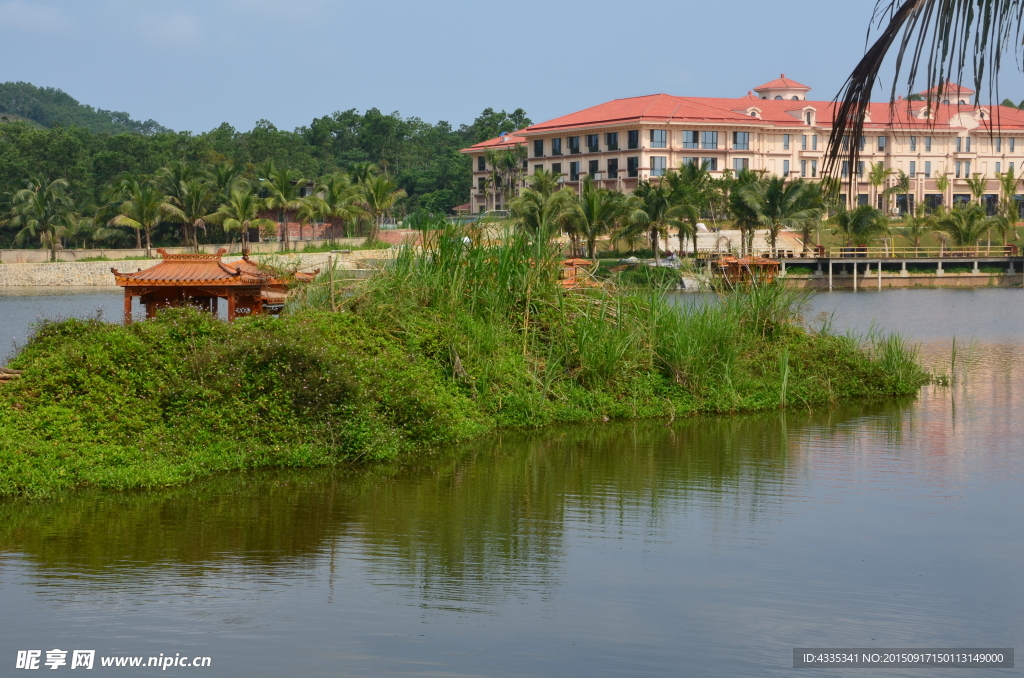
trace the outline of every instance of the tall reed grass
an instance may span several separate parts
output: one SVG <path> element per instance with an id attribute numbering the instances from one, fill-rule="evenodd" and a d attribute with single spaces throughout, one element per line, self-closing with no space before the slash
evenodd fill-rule
<path id="1" fill-rule="evenodd" d="M 369 326 L 397 338 L 413 353 L 427 358 L 481 407 L 503 424 L 532 425 L 605 416 L 659 416 L 672 412 L 748 410 L 913 393 L 925 379 L 914 350 L 898 337 L 874 337 L 868 342 L 831 334 L 828 328 L 812 333 L 802 323 L 807 294 L 779 284 L 753 285 L 722 294 L 718 303 L 679 302 L 666 290 L 608 289 L 564 290 L 558 283 L 560 253 L 556 244 L 530 233 L 510 233 L 490 241 L 451 226 L 426 236 L 423 251 L 405 248 L 385 271 L 351 290 L 341 307 L 362 317 Z M 291 312 L 324 305 L 311 295 L 292 305 Z"/>

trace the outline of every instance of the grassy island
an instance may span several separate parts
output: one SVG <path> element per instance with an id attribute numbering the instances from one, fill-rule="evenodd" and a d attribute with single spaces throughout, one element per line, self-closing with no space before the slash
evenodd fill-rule
<path id="1" fill-rule="evenodd" d="M 558 281 L 560 253 L 549 242 L 523 234 L 496 244 L 473 243 L 454 230 L 438 234 L 421 255 L 405 250 L 387 271 L 331 297 L 325 273 L 279 317 L 252 317 L 228 324 L 191 309 L 168 310 L 152 321 L 123 326 L 90 319 L 44 323 L 10 364 L 24 375 L 0 387 L 0 496 L 47 496 L 75 487 L 146 488 L 168 486 L 224 470 L 325 465 L 390 458 L 477 436 L 496 427 L 536 427 L 554 423 L 629 418 L 673 418 L 695 413 L 751 411 L 910 395 L 926 380 L 915 353 L 896 336 L 857 339 L 806 326 L 800 318 L 801 296 L 780 285 L 759 286 L 684 305 L 660 291 L 563 290 Z"/>

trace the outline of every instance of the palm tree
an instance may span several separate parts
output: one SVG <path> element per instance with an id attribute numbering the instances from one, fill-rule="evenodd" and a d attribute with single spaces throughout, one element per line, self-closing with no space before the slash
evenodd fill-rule
<path id="1" fill-rule="evenodd" d="M 806 182 L 800 179 L 790 182 L 781 177 L 773 177 L 767 181 L 750 184 L 740 190 L 740 198 L 756 216 L 757 222 L 768 231 L 770 249 L 774 252 L 777 248 L 777 237 L 782 228 L 801 229 L 807 221 L 813 222 L 820 214 L 820 201 L 816 204 Z"/>
<path id="2" fill-rule="evenodd" d="M 554 235 L 565 221 L 565 214 L 571 210 L 573 202 L 577 199 L 576 192 L 567 187 L 558 191 L 547 194 L 527 188 L 509 204 L 510 215 L 513 223 L 516 227 L 534 234 L 545 240 Z"/>
<path id="3" fill-rule="evenodd" d="M 371 175 L 359 185 L 360 189 L 358 203 L 368 214 L 372 224 L 371 231 L 367 238 L 369 242 L 376 241 L 379 237 L 381 228 L 385 219 L 390 215 L 398 201 L 407 196 L 406 192 L 398 187 L 396 183 L 386 174 Z"/>
<path id="4" fill-rule="evenodd" d="M 358 203 L 360 192 L 357 185 L 353 184 L 347 175 L 343 173 L 334 173 L 321 178 L 316 187 L 317 194 L 324 203 L 324 216 L 330 224 L 331 234 L 331 241 L 335 237 L 338 223 L 343 224 L 346 237 L 349 235 L 348 224 L 357 222 L 368 214 Z"/>
<path id="5" fill-rule="evenodd" d="M 927 213 L 926 208 L 922 205 L 917 208 L 914 214 L 908 216 L 906 221 L 905 232 L 911 239 L 915 248 L 920 247 L 920 241 L 923 236 L 935 227 L 936 220 L 934 216 Z"/>
<path id="6" fill-rule="evenodd" d="M 888 180 L 890 176 L 894 173 L 894 170 L 885 167 L 883 162 L 878 162 L 871 165 L 868 175 L 868 180 L 873 189 L 874 194 L 880 196 L 887 197 L 887 194 L 880 190 Z"/>
<path id="7" fill-rule="evenodd" d="M 371 162 L 358 162 L 350 166 L 348 170 L 349 175 L 353 184 L 364 184 L 372 177 L 380 173 L 379 167 L 375 164 Z"/>
<path id="8" fill-rule="evenodd" d="M 743 197 L 744 190 L 763 181 L 758 173 L 745 169 L 743 169 L 734 177 L 727 173 L 720 181 L 721 188 L 728 197 L 729 210 L 734 220 L 734 224 L 741 234 L 741 255 L 745 255 L 753 252 L 753 241 L 756 229 L 760 225 L 759 214 L 747 202 Z"/>
<path id="9" fill-rule="evenodd" d="M 184 241 L 198 253 L 199 249 L 197 234 L 199 230 L 206 231 L 206 221 L 214 210 L 217 196 L 213 184 L 204 178 L 197 176 L 192 177 L 179 183 L 175 192 L 167 196 L 168 209 L 167 214 L 167 220 L 183 224 L 184 233 Z"/>
<path id="10" fill-rule="evenodd" d="M 225 231 L 229 232 L 240 231 L 244 248 L 247 249 L 249 231 L 253 228 L 273 227 L 275 223 L 271 219 L 259 218 L 259 213 L 266 209 L 266 201 L 255 194 L 249 184 L 240 181 L 236 183 L 235 188 L 228 200 L 219 206 L 218 210 L 207 219 L 212 222 L 221 224 Z"/>
<path id="11" fill-rule="evenodd" d="M 235 189 L 235 185 L 241 178 L 243 170 L 241 166 L 232 162 L 222 162 L 212 168 L 210 175 L 213 186 L 213 189 L 217 196 L 217 200 L 222 203 L 229 201 Z"/>
<path id="12" fill-rule="evenodd" d="M 936 188 L 941 194 L 943 202 L 940 206 L 940 211 L 944 211 L 946 209 L 945 202 L 945 195 L 950 186 L 950 179 L 948 173 L 947 175 L 944 170 L 936 179 Z"/>
<path id="13" fill-rule="evenodd" d="M 576 199 L 567 215 L 567 220 L 586 241 L 588 257 L 592 259 L 596 256 L 596 244 L 599 237 L 612 229 L 618 216 L 621 206 L 620 194 L 596 186 L 589 176 L 584 178 L 581 194 Z"/>
<path id="14" fill-rule="evenodd" d="M 706 162 L 700 165 L 683 163 L 678 170 L 667 173 L 663 180 L 670 188 L 674 205 L 670 216 L 680 222 L 679 236 L 682 251 L 684 240 L 684 232 L 692 238 L 695 255 L 698 247 L 697 238 L 698 231 L 697 226 L 702 214 L 711 208 L 715 186 Z"/>
<path id="15" fill-rule="evenodd" d="M 152 257 L 152 237 L 155 227 L 171 215 L 171 207 L 168 203 L 165 195 L 151 182 L 140 183 L 134 179 L 124 179 L 118 185 L 123 199 L 118 214 L 109 221 L 109 225 L 120 227 L 129 227 L 135 230 L 138 241 L 144 234 L 145 240 L 146 257 Z"/>
<path id="16" fill-rule="evenodd" d="M 902 169 L 897 171 L 897 177 L 894 185 L 884 190 L 882 195 L 886 196 L 895 194 L 904 196 L 905 201 L 904 205 L 907 215 L 911 215 L 913 211 L 911 208 L 909 197 L 911 181 L 911 177 L 905 173 Z"/>
<path id="17" fill-rule="evenodd" d="M 300 242 L 303 237 L 303 227 L 308 224 L 322 220 L 327 212 L 327 208 L 323 200 L 317 196 L 312 195 L 301 199 L 301 204 L 296 211 L 296 217 L 300 225 L 299 236 Z"/>
<path id="18" fill-rule="evenodd" d="M 653 183 L 647 180 L 640 182 L 633 193 L 637 199 L 628 219 L 635 227 L 648 230 L 651 247 L 654 252 L 655 263 L 660 260 L 659 245 L 660 237 L 666 233 L 666 229 L 670 222 L 674 225 L 678 224 L 678 219 L 668 213 L 674 206 L 671 199 L 672 193 L 669 185 L 665 182 Z"/>
<path id="19" fill-rule="evenodd" d="M 866 246 L 874 239 L 887 233 L 889 229 L 887 219 L 882 211 L 869 205 L 860 205 L 851 210 L 841 207 L 831 220 L 836 225 L 835 234 L 843 236 L 845 245 Z"/>
<path id="20" fill-rule="evenodd" d="M 536 170 L 530 177 L 528 181 L 528 187 L 533 190 L 546 196 L 550 195 L 559 190 L 559 179 L 562 175 L 545 169 L 541 167 Z"/>
<path id="21" fill-rule="evenodd" d="M 977 205 L 982 205 L 984 196 L 987 189 L 987 177 L 980 174 L 975 174 L 972 176 L 964 178 Z"/>
<path id="22" fill-rule="evenodd" d="M 284 251 L 288 249 L 289 235 L 287 225 L 287 212 L 296 210 L 301 206 L 302 190 L 307 181 L 297 170 L 277 167 L 272 160 L 264 164 L 260 170 L 262 181 L 261 186 L 266 192 L 266 204 L 267 208 L 278 212 L 279 233 L 281 238 L 279 250 Z"/>
<path id="23" fill-rule="evenodd" d="M 38 238 L 41 246 L 50 249 L 50 261 L 56 261 L 56 250 L 61 247 L 61 239 L 69 233 L 69 225 L 73 212 L 73 202 L 67 194 L 68 182 L 63 178 L 50 181 L 42 176 L 32 176 L 25 187 L 12 196 L 10 226 L 21 227 L 14 241 L 20 245 L 27 238 Z"/>
<path id="24" fill-rule="evenodd" d="M 519 178 L 522 172 L 522 165 L 528 156 L 526 147 L 521 144 L 517 144 L 511 148 L 498 150 L 490 149 L 485 151 L 486 162 L 490 164 L 496 177 L 500 177 L 500 181 L 494 181 L 501 190 L 504 205 L 508 203 L 517 193 Z"/>
<path id="25" fill-rule="evenodd" d="M 979 205 L 958 205 L 937 221 L 936 229 L 948 234 L 955 245 L 965 247 L 973 245 L 977 248 L 978 242 L 984 233 L 993 224 L 986 218 L 984 209 Z"/>
<path id="26" fill-rule="evenodd" d="M 999 207 L 999 215 L 1003 218 L 995 224 L 1000 233 L 1003 245 L 1007 245 L 1007 233 L 1012 232 L 1016 241 L 1017 237 L 1016 227 L 1020 214 L 1020 207 L 1016 197 L 1017 186 L 1021 183 L 1021 178 L 1017 176 L 1011 167 L 1008 172 L 997 174 L 1002 195 Z"/>

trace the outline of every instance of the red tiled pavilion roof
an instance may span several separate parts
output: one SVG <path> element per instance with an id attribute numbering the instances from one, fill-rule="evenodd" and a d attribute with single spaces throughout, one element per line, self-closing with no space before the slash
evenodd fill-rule
<path id="1" fill-rule="evenodd" d="M 259 286 L 265 284 L 271 277 L 254 270 L 242 270 L 238 267 L 225 265 L 220 259 L 227 250 L 221 249 L 215 254 L 170 254 L 161 249 L 156 250 L 164 258 L 161 262 L 149 268 L 133 273 L 123 273 L 111 267 L 111 271 L 114 275 L 118 286 L 185 286 L 202 285 Z"/>

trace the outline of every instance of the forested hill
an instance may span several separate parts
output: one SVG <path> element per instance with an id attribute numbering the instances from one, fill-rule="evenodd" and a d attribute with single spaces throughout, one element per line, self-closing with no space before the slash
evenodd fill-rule
<path id="1" fill-rule="evenodd" d="M 0 120 L 0 217 L 10 210 L 10 198 L 33 175 L 50 179 L 63 178 L 69 182 L 71 196 L 77 205 L 99 205 L 107 188 L 127 174 L 144 182 L 174 161 L 182 161 L 198 170 L 207 172 L 224 163 L 237 164 L 250 180 L 256 168 L 271 159 L 278 166 L 296 170 L 305 178 L 313 180 L 335 172 L 357 170 L 362 163 L 375 163 L 386 170 L 408 195 L 399 208 L 407 213 L 422 209 L 434 212 L 446 212 L 469 199 L 472 172 L 468 158 L 459 153 L 460 149 L 532 124 L 521 108 L 510 113 L 487 108 L 470 124 L 429 123 L 415 117 L 406 117 L 372 108 L 362 113 L 351 109 L 315 119 L 307 126 L 285 131 L 264 120 L 244 132 L 225 123 L 208 132 L 198 133 L 172 131 L 97 133 L 76 124 L 40 128 L 25 122 Z M 0 247 L 11 245 L 13 230 L 0 224 Z"/>
<path id="2" fill-rule="evenodd" d="M 47 128 L 56 125 L 82 127 L 94 133 L 107 133 L 112 134 L 132 132 L 146 135 L 172 131 L 151 120 L 143 122 L 132 119 L 128 113 L 98 109 L 82 104 L 66 93 L 56 88 L 39 87 L 23 82 L 8 82 L 0 84 L 0 115 L 16 116 L 8 119 L 21 118 Z"/>

